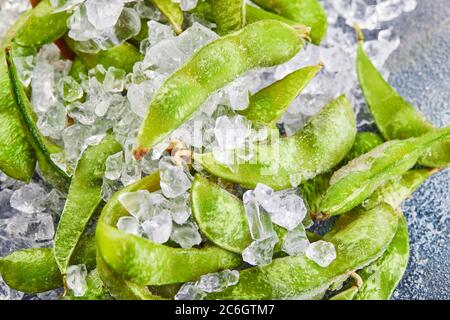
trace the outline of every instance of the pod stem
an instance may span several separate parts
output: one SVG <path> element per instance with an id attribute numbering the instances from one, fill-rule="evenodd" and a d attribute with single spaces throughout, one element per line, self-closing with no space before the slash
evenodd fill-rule
<path id="1" fill-rule="evenodd" d="M 298 25 L 294 25 L 293 27 L 301 39 L 311 42 L 312 41 L 310 36 L 311 28 L 305 25 L 301 24 L 296 24 Z"/>
<path id="2" fill-rule="evenodd" d="M 353 27 L 356 33 L 357 37 L 357 41 L 360 45 L 361 44 L 364 42 L 364 34 L 361 29 L 359 25 L 356 22 Z"/>
<path id="3" fill-rule="evenodd" d="M 361 277 L 357 272 L 354 271 L 350 273 L 350 277 L 352 277 L 355 283 L 355 285 L 358 289 L 362 287 L 363 283 L 363 281 Z"/>

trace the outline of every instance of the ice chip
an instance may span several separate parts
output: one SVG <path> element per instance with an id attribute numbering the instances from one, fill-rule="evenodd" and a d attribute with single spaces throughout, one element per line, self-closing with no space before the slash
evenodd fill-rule
<path id="1" fill-rule="evenodd" d="M 160 42 L 164 40 L 171 39 L 173 39 L 175 36 L 174 32 L 171 26 L 163 24 L 153 20 L 148 21 L 149 36 L 148 34 L 149 46 L 153 46 Z"/>
<path id="2" fill-rule="evenodd" d="M 274 212 L 280 209 L 281 203 L 281 199 L 279 195 L 272 189 L 266 185 L 260 183 L 259 182 L 254 190 L 254 192 L 255 200 L 268 212 Z"/>
<path id="3" fill-rule="evenodd" d="M 115 154 L 108 157 L 106 161 L 106 165 L 105 176 L 108 179 L 113 180 L 117 180 L 120 178 L 123 167 L 124 161 L 123 152 L 119 152 Z"/>
<path id="4" fill-rule="evenodd" d="M 72 265 L 67 268 L 66 282 L 69 289 L 73 291 L 74 296 L 79 297 L 83 296 L 85 294 L 87 287 L 86 279 L 87 275 L 87 270 L 85 265 Z"/>
<path id="5" fill-rule="evenodd" d="M 103 85 L 104 87 L 107 92 L 121 92 L 124 90 L 125 80 L 126 73 L 125 70 L 113 67 L 109 67 L 105 75 L 105 80 L 104 78 Z"/>
<path id="6" fill-rule="evenodd" d="M 117 228 L 122 231 L 128 234 L 137 235 L 141 234 L 140 233 L 140 227 L 139 222 L 135 217 L 129 216 L 123 216 L 125 217 L 120 217 L 117 223 Z"/>
<path id="7" fill-rule="evenodd" d="M 143 234 L 156 243 L 162 244 L 168 241 L 171 235 L 172 231 L 172 218 L 169 212 L 165 211 L 142 223 Z"/>
<path id="8" fill-rule="evenodd" d="M 296 228 L 286 233 L 283 240 L 282 250 L 291 256 L 293 256 L 305 253 L 309 245 L 309 241 L 306 235 L 305 229 L 304 229 L 303 225 L 300 225 Z"/>
<path id="9" fill-rule="evenodd" d="M 330 265 L 336 258 L 336 251 L 334 246 L 332 243 L 320 240 L 309 245 L 306 251 L 306 256 L 317 264 L 322 267 L 326 267 Z"/>
<path id="10" fill-rule="evenodd" d="M 151 197 L 150 193 L 146 190 L 140 190 L 135 192 L 126 192 L 119 195 L 118 200 L 122 205 L 129 213 L 140 221 L 145 221 L 149 217 L 149 213 Z"/>
<path id="11" fill-rule="evenodd" d="M 197 286 L 203 291 L 209 293 L 216 292 L 224 291 L 227 287 L 232 286 L 237 284 L 239 280 L 239 272 L 235 270 L 232 271 L 227 269 L 223 271 L 216 273 L 211 273 L 201 276 L 198 282 Z"/>
<path id="12" fill-rule="evenodd" d="M 41 131 L 43 135 L 57 140 L 61 139 L 62 135 L 62 131 L 66 128 L 67 124 L 67 112 L 66 108 L 63 104 L 59 102 L 55 102 L 52 106 L 49 107 L 48 111 L 39 116 L 38 123 L 38 127 Z"/>
<path id="13" fill-rule="evenodd" d="M 124 0 L 86 0 L 85 4 L 86 8 L 87 16 L 89 21 L 95 28 L 100 30 L 108 28 L 114 26 L 117 22 L 122 11 L 124 6 Z"/>
<path id="14" fill-rule="evenodd" d="M 8 235 L 12 238 L 20 238 L 32 241 L 40 242 L 49 240 L 53 239 L 55 233 L 53 219 L 50 214 L 38 214 L 31 216 L 15 216 L 9 220 L 5 229 Z"/>
<path id="15" fill-rule="evenodd" d="M 148 49 L 144 58 L 144 68 L 153 67 L 157 72 L 161 73 L 170 74 L 179 68 L 186 59 L 186 56 L 180 51 L 176 45 L 174 40 L 170 39 L 159 41 L 156 45 L 152 46 Z"/>
<path id="16" fill-rule="evenodd" d="M 249 224 L 249 227 L 251 235 L 254 240 L 262 240 L 270 238 L 275 234 L 270 216 L 260 207 L 256 199 L 254 191 L 250 190 L 244 193 L 243 200 L 245 210 Z"/>
<path id="17" fill-rule="evenodd" d="M 203 300 L 203 299 L 206 295 L 199 287 L 194 284 L 196 283 L 188 282 L 184 284 L 183 284 L 179 291 L 177 293 L 174 298 L 176 300 Z"/>
<path id="18" fill-rule="evenodd" d="M 189 203 L 189 199 L 190 197 L 189 193 L 186 193 L 182 195 L 172 199 L 169 203 L 169 206 L 173 221 L 178 224 L 182 224 L 186 222 L 188 220 L 191 215 L 191 208 Z"/>
<path id="19" fill-rule="evenodd" d="M 63 98 L 66 102 L 73 102 L 83 97 L 83 90 L 79 83 L 76 80 L 70 76 L 65 76 L 60 80 L 59 85 L 60 89 L 60 93 Z"/>
<path id="20" fill-rule="evenodd" d="M 196 51 L 200 48 L 211 42 L 219 37 L 215 32 L 199 23 L 195 22 L 195 23 L 178 36 L 175 40 L 177 46 L 185 55 L 189 57 Z"/>
<path id="21" fill-rule="evenodd" d="M 250 136 L 251 132 L 251 123 L 244 117 L 239 115 L 231 118 L 227 116 L 221 116 L 217 118 L 214 130 L 215 137 L 221 149 L 234 149 L 239 148 L 245 146 L 246 138 Z"/>
<path id="22" fill-rule="evenodd" d="M 304 202 L 302 198 L 295 194 L 290 192 L 284 192 L 281 197 L 280 207 L 274 210 L 269 212 L 272 222 L 288 230 L 292 230 L 298 226 L 303 220 L 307 212 L 307 209 Z"/>
<path id="23" fill-rule="evenodd" d="M 45 190 L 38 184 L 32 182 L 31 184 L 25 185 L 17 190 L 12 194 L 10 201 L 11 207 L 24 213 L 31 214 L 40 212 L 44 210 L 43 203 L 47 194 Z"/>
<path id="24" fill-rule="evenodd" d="M 162 193 L 168 198 L 175 198 L 181 195 L 190 189 L 192 183 L 191 178 L 192 178 L 186 168 L 182 165 L 178 166 L 173 163 L 169 157 L 165 157 L 159 162 L 160 178 L 160 182 Z"/>
<path id="25" fill-rule="evenodd" d="M 263 240 L 257 241 L 253 241 L 242 253 L 242 257 L 244 261 L 252 265 L 266 265 L 272 263 L 273 251 L 275 246 L 278 241 L 278 238 L 275 233 L 272 237 Z"/>
<path id="26" fill-rule="evenodd" d="M 174 224 L 172 234 L 170 238 L 173 241 L 179 244 L 183 248 L 190 248 L 201 243 L 202 239 L 197 227 L 195 223 L 191 222 L 186 223 L 181 225 Z"/>

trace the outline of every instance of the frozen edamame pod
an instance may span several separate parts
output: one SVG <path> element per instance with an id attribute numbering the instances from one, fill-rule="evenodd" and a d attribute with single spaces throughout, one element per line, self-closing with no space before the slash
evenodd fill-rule
<path id="1" fill-rule="evenodd" d="M 67 29 L 66 22 L 66 13 L 57 14 L 53 14 L 49 1 L 45 0 L 40 3 L 37 7 L 24 13 L 7 32 L 0 46 L 0 155 L 0 170 L 12 178 L 28 182 L 34 172 L 36 164 L 36 157 L 32 147 L 27 140 L 26 136 L 21 124 L 20 118 L 15 107 L 15 103 L 11 95 L 11 88 L 10 81 L 4 55 L 4 48 L 12 45 L 13 39 L 15 39 L 15 43 L 26 45 L 30 47 L 37 47 L 43 44 L 52 42 L 60 37 Z M 19 53 L 19 50 L 15 50 L 15 54 Z"/>
<path id="2" fill-rule="evenodd" d="M 182 27 L 184 18 L 183 12 L 180 7 L 179 4 L 171 0 L 151 0 L 152 3 L 161 11 L 171 24 L 175 32 L 179 34 L 183 31 Z"/>
<path id="3" fill-rule="evenodd" d="M 118 219 L 128 214 L 118 201 L 118 196 L 123 192 L 130 192 L 143 189 L 155 191 L 159 188 L 159 174 L 158 172 L 120 191 L 113 196 L 103 210 L 97 226 L 96 236 L 97 240 L 97 247 L 102 258 L 111 269 L 122 276 L 126 280 L 141 285 L 164 285 L 194 280 L 204 274 L 238 266 L 241 262 L 240 257 L 235 254 L 215 246 L 206 246 L 200 249 L 193 248 L 189 249 L 175 248 L 157 244 L 147 239 L 125 233 L 115 227 Z"/>
<path id="4" fill-rule="evenodd" d="M 295 99 L 301 92 L 317 74 L 322 69 L 322 65 L 317 65 L 300 69 L 290 74 L 284 78 L 258 92 L 250 97 L 250 102 L 248 108 L 240 112 L 240 114 L 245 116 L 246 118 L 254 123 L 270 127 L 276 123 Z"/>
<path id="5" fill-rule="evenodd" d="M 201 48 L 188 62 L 168 78 L 152 99 L 145 119 L 141 126 L 137 140 L 137 147 L 134 152 L 136 160 L 142 158 L 156 144 L 160 142 L 181 125 L 192 115 L 211 94 L 247 71 L 259 67 L 268 67 L 282 63 L 290 59 L 299 51 L 303 44 L 304 30 L 300 30 L 275 20 L 265 20 L 250 25 L 237 32 L 218 39 Z"/>
<path id="6" fill-rule="evenodd" d="M 38 293 L 58 288 L 63 286 L 63 277 L 62 277 L 51 248 L 34 248 L 30 249 L 20 250 L 0 259 L 0 274 L 7 285 L 13 289 L 27 293 Z M 71 262 L 72 265 L 84 264 L 89 271 L 96 267 L 95 256 L 96 256 L 95 243 L 95 239 L 90 235 L 85 235 L 74 253 Z"/>
<path id="7" fill-rule="evenodd" d="M 352 107 L 344 95 L 326 105 L 317 115 L 310 118 L 303 130 L 291 137 L 278 139 L 265 143 L 258 143 L 251 152 L 255 155 L 248 161 L 231 164 L 231 168 L 217 161 L 212 153 L 194 156 L 201 162 L 205 170 L 218 177 L 253 188 L 259 183 L 265 184 L 276 190 L 281 190 L 291 188 L 293 182 L 299 184 L 331 169 L 341 161 L 352 147 L 356 133 L 356 122 Z M 233 159 L 238 159 L 239 153 L 248 154 L 247 150 L 234 150 L 232 154 Z"/>
<path id="8" fill-rule="evenodd" d="M 321 211 L 329 215 L 335 215 L 344 213 L 349 211 L 361 203 L 366 199 L 379 187 L 388 181 L 404 174 L 416 164 L 418 159 L 429 146 L 436 142 L 441 141 L 450 137 L 450 127 L 439 129 L 426 134 L 418 138 L 411 138 L 407 140 L 396 140 L 387 142 L 381 145 L 370 152 L 352 161 L 334 173 L 330 181 L 330 185 L 320 204 Z"/>
<path id="9" fill-rule="evenodd" d="M 386 140 L 405 139 L 422 135 L 435 129 L 432 123 L 427 120 L 424 116 L 396 92 L 382 76 L 372 63 L 363 48 L 363 38 L 362 33 L 359 29 L 359 43 L 357 51 L 357 72 L 359 81 L 361 88 L 378 128 Z M 430 167 L 443 167 L 450 164 L 450 138 L 432 145 L 419 159 L 419 164 Z"/>
<path id="10" fill-rule="evenodd" d="M 345 227 L 337 232 L 325 236 L 324 240 L 333 243 L 336 250 L 336 259 L 327 267 L 321 267 L 304 255 L 294 256 L 276 259 L 269 265 L 250 268 L 240 272 L 239 282 L 236 286 L 228 287 L 225 291 L 208 295 L 207 299 L 307 299 L 324 290 L 343 276 L 361 268 L 374 261 L 381 256 L 394 236 L 397 228 L 398 217 L 395 211 L 387 204 L 380 205 L 360 215 Z"/>
<path id="11" fill-rule="evenodd" d="M 106 159 L 110 156 L 120 151 L 121 147 L 119 143 L 115 141 L 112 135 L 107 135 L 98 145 L 90 146 L 83 154 L 78 163 L 70 185 L 67 199 L 57 229 L 54 242 L 54 252 L 61 274 L 65 275 L 73 252 L 80 238 L 93 214 L 103 202 L 101 194 L 101 190 L 105 168 Z"/>
<path id="12" fill-rule="evenodd" d="M 310 36 L 313 43 L 319 44 L 323 37 L 325 36 L 327 28 L 327 17 L 324 9 L 318 0 L 253 0 L 256 4 L 265 9 L 285 17 L 296 22 L 307 26 L 311 28 L 311 32 Z"/>
<path id="13" fill-rule="evenodd" d="M 97 269 L 99 276 L 107 288 L 109 292 L 115 299 L 120 300 L 162 300 L 161 296 L 154 295 L 149 291 L 148 287 L 140 285 L 135 284 L 129 281 L 124 280 L 121 275 L 115 272 L 105 263 L 99 254 L 97 257 Z"/>
<path id="14" fill-rule="evenodd" d="M 241 0 L 210 0 L 212 7 L 212 12 L 215 22 L 217 26 L 216 30 L 218 34 L 223 35 L 227 34 L 231 32 L 237 31 L 244 27 L 245 23 L 245 1 Z"/>
<path id="15" fill-rule="evenodd" d="M 35 122 L 36 116 L 28 99 L 19 78 L 16 67 L 14 63 L 10 47 L 5 49 L 5 54 L 13 97 L 27 140 L 34 150 L 42 173 L 46 180 L 55 187 L 62 191 L 67 191 L 70 181 L 70 177 L 59 167 L 52 161 L 50 154 L 60 152 L 60 147 L 54 144 L 43 136 L 39 131 Z"/>
<path id="16" fill-rule="evenodd" d="M 203 234 L 216 245 L 229 251 L 241 254 L 243 250 L 249 246 L 253 241 L 249 229 L 248 221 L 242 201 L 227 191 L 198 174 L 194 178 L 191 190 L 191 206 L 193 214 Z M 283 239 L 287 230 L 274 226 L 279 239 Z M 275 252 L 280 252 L 281 242 L 275 248 Z"/>
<path id="17" fill-rule="evenodd" d="M 320 213 L 320 203 L 329 186 L 329 181 L 333 174 L 333 171 L 329 171 L 303 183 L 300 187 L 300 193 L 307 204 L 309 213 L 313 215 Z M 352 148 L 343 160 L 335 169 L 338 169 L 352 160 L 370 151 L 384 142 L 382 138 L 378 134 L 371 132 L 359 132 L 356 136 L 354 144 Z"/>
<path id="18" fill-rule="evenodd" d="M 125 70 L 127 73 L 132 71 L 134 64 L 139 61 L 143 60 L 143 56 L 136 47 L 131 44 L 126 42 L 124 43 L 109 49 L 100 51 L 94 54 L 86 53 L 77 51 L 74 40 L 67 36 L 65 38 L 67 43 L 70 47 L 77 55 L 87 69 L 91 69 L 100 64 L 106 69 L 110 67 L 114 67 Z"/>

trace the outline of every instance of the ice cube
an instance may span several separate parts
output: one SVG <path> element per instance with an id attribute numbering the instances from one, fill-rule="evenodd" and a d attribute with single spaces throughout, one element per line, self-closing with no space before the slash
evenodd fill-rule
<path id="1" fill-rule="evenodd" d="M 66 108 L 63 104 L 59 102 L 55 102 L 52 106 L 49 107 L 48 111 L 39 116 L 38 127 L 43 135 L 57 140 L 61 139 L 62 135 L 62 131 L 66 128 L 67 124 L 67 112 Z"/>
<path id="2" fill-rule="evenodd" d="M 243 201 L 249 225 L 251 235 L 254 240 L 262 240 L 270 238 L 275 234 L 270 216 L 259 205 L 256 199 L 254 191 L 250 190 L 245 192 L 243 196 Z"/>
<path id="3" fill-rule="evenodd" d="M 125 70 L 113 67 L 109 67 L 106 73 L 105 78 L 103 84 L 104 87 L 107 92 L 121 92 L 124 90 L 125 80 L 126 73 Z"/>
<path id="4" fill-rule="evenodd" d="M 155 89 L 153 81 L 145 81 L 139 84 L 132 84 L 128 89 L 127 93 L 127 97 L 130 103 L 131 110 L 138 116 L 143 119 L 147 113 L 148 108 L 152 97 L 154 93 Z"/>
<path id="5" fill-rule="evenodd" d="M 160 181 L 161 189 L 164 195 L 168 198 L 175 198 L 181 195 L 190 189 L 192 182 L 192 178 L 187 169 L 184 165 L 177 166 L 172 162 L 170 157 L 165 157 L 161 159 L 159 164 L 160 176 Z"/>
<path id="6" fill-rule="evenodd" d="M 253 241 L 242 253 L 242 257 L 244 261 L 252 265 L 264 265 L 272 263 L 273 251 L 275 246 L 278 241 L 278 238 L 275 233 L 272 237 L 263 240 L 257 241 Z"/>
<path id="7" fill-rule="evenodd" d="M 159 42 L 155 45 L 150 47 L 147 51 L 144 60 L 143 66 L 146 68 L 152 67 L 159 73 L 171 74 L 172 73 L 179 68 L 186 59 L 185 54 L 178 49 L 174 40 L 168 39 Z"/>
<path id="8" fill-rule="evenodd" d="M 106 165 L 105 176 L 108 179 L 113 180 L 117 180 L 120 178 L 123 167 L 124 161 L 123 152 L 119 152 L 115 154 L 108 157 L 106 161 Z"/>
<path id="9" fill-rule="evenodd" d="M 11 238 L 22 238 L 27 240 L 36 241 L 40 242 L 53 239 L 54 233 L 55 233 L 53 219 L 50 214 L 38 214 L 31 216 L 15 216 L 9 220 L 5 229 Z"/>
<path id="10" fill-rule="evenodd" d="M 179 291 L 177 293 L 174 298 L 176 300 L 203 300 L 203 299 L 206 295 L 199 287 L 194 284 L 196 283 L 188 282 L 184 284 L 183 284 Z"/>
<path id="11" fill-rule="evenodd" d="M 197 286 L 203 291 L 209 293 L 222 291 L 228 287 L 232 286 L 237 284 L 239 280 L 239 272 L 235 270 L 232 271 L 227 269 L 221 272 L 215 273 L 211 273 L 201 276 L 198 282 Z"/>
<path id="12" fill-rule="evenodd" d="M 304 229 L 303 225 L 300 225 L 296 228 L 286 233 L 283 240 L 282 250 L 288 254 L 292 256 L 301 254 L 305 253 L 309 245 L 309 241 L 306 235 L 305 229 Z"/>
<path id="13" fill-rule="evenodd" d="M 168 241 L 171 235 L 172 231 L 172 218 L 170 212 L 165 211 L 142 223 L 143 234 L 156 243 L 162 244 Z"/>
<path id="14" fill-rule="evenodd" d="M 182 224 L 186 222 L 189 218 L 191 215 L 191 208 L 189 203 L 190 193 L 186 193 L 184 194 L 172 199 L 171 200 L 168 205 L 172 216 L 173 221 L 178 224 Z"/>
<path id="15" fill-rule="evenodd" d="M 73 291 L 74 296 L 79 297 L 83 296 L 85 294 L 87 287 L 86 279 L 87 275 L 87 270 L 85 265 L 81 264 L 82 265 L 73 265 L 69 266 L 67 270 L 66 281 L 68 288 Z"/>
<path id="16" fill-rule="evenodd" d="M 307 209 L 304 202 L 302 198 L 295 194 L 291 192 L 281 192 L 281 203 L 279 207 L 274 210 L 269 211 L 272 222 L 288 230 L 292 230 L 298 226 L 302 221 L 304 219 L 307 212 Z"/>
<path id="17" fill-rule="evenodd" d="M 160 42 L 164 40 L 171 39 L 173 39 L 175 36 L 174 32 L 171 26 L 164 24 L 158 22 L 151 19 L 148 23 L 148 27 L 149 33 L 148 38 L 150 47 L 151 46 L 153 46 Z"/>
<path id="18" fill-rule="evenodd" d="M 281 199 L 278 193 L 274 192 L 275 191 L 266 185 L 260 183 L 259 182 L 254 190 L 254 192 L 255 200 L 268 212 L 275 212 L 280 209 L 281 205 Z"/>
<path id="19" fill-rule="evenodd" d="M 250 136 L 251 132 L 251 122 L 244 117 L 239 115 L 231 118 L 227 116 L 221 116 L 217 118 L 214 130 L 215 137 L 221 149 L 233 149 L 240 148 L 244 146 L 246 141 L 246 138 Z"/>
<path id="20" fill-rule="evenodd" d="M 309 245 L 306 251 L 306 256 L 317 264 L 322 267 L 328 267 L 336 258 L 336 251 L 334 246 L 332 243 L 320 240 Z"/>
<path id="21" fill-rule="evenodd" d="M 14 192 L 11 197 L 10 201 L 11 207 L 24 213 L 31 214 L 40 212 L 44 210 L 43 202 L 47 194 L 44 188 L 38 184 L 32 182 L 31 184 L 25 185 Z"/>
<path id="22" fill-rule="evenodd" d="M 88 102 L 83 103 L 79 102 L 75 102 L 67 106 L 68 112 L 70 117 L 85 125 L 93 125 L 97 117 L 95 114 L 95 106 Z"/>
<path id="23" fill-rule="evenodd" d="M 119 181 L 115 180 L 110 180 L 106 178 L 103 178 L 103 182 L 101 192 L 102 199 L 107 202 L 108 201 L 109 201 L 113 194 L 123 188 L 123 184 Z"/>
<path id="24" fill-rule="evenodd" d="M 175 42 L 178 48 L 188 57 L 192 55 L 196 51 L 200 48 L 211 42 L 215 40 L 219 37 L 215 32 L 199 23 L 195 22 L 193 25 L 188 28 L 175 39 Z"/>
<path id="25" fill-rule="evenodd" d="M 87 0 L 85 3 L 87 15 L 89 21 L 95 28 L 100 30 L 112 27 L 116 24 L 123 9 L 124 5 L 124 0 Z"/>
<path id="26" fill-rule="evenodd" d="M 66 76 L 61 79 L 59 83 L 60 93 L 64 100 L 68 102 L 73 102 L 83 97 L 83 90 L 81 86 L 73 77 L 69 76 Z"/>
<path id="27" fill-rule="evenodd" d="M 180 8 L 184 11 L 188 11 L 192 10 L 197 6 L 198 0 L 181 0 L 179 1 L 180 5 Z"/>
<path id="28" fill-rule="evenodd" d="M 195 223 L 191 222 L 186 223 L 181 225 L 174 224 L 172 234 L 170 238 L 173 241 L 179 244 L 183 248 L 190 248 L 201 243 L 202 239 L 197 227 Z"/>
<path id="29" fill-rule="evenodd" d="M 54 12 L 57 12 L 66 11 L 85 1 L 86 0 L 50 0 L 50 2 L 53 8 L 54 8 Z"/>
<path id="30" fill-rule="evenodd" d="M 131 216 L 123 216 L 125 217 L 120 217 L 117 223 L 117 228 L 122 231 L 128 234 L 137 235 L 141 234 L 140 233 L 140 227 L 139 222 L 135 217 Z"/>
<path id="31" fill-rule="evenodd" d="M 66 198 L 66 196 L 61 192 L 56 189 L 52 189 L 47 195 L 43 203 L 43 207 L 47 210 L 46 211 L 52 214 L 59 215 L 62 213 L 65 204 Z"/>
<path id="32" fill-rule="evenodd" d="M 127 211 L 136 218 L 140 221 L 145 221 L 149 217 L 149 213 L 151 198 L 150 192 L 146 190 L 140 190 L 135 192 L 126 192 L 119 195 L 118 200 Z"/>
<path id="33" fill-rule="evenodd" d="M 228 96 L 231 109 L 236 110 L 243 110 L 247 108 L 249 104 L 249 90 L 247 86 L 246 80 L 245 76 L 244 78 L 239 78 L 226 87 L 225 90 Z"/>

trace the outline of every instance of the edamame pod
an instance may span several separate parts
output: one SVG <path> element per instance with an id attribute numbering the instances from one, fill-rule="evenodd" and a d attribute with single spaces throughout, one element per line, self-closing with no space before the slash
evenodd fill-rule
<path id="1" fill-rule="evenodd" d="M 109 292 L 115 299 L 120 300 L 162 300 L 162 298 L 156 295 L 153 295 L 146 286 L 141 286 L 125 280 L 120 275 L 116 273 L 105 263 L 99 254 L 97 257 L 97 269 L 99 276 L 107 288 Z"/>
<path id="2" fill-rule="evenodd" d="M 18 27 L 13 39 L 14 42 L 21 46 L 28 47 L 39 47 L 45 44 L 51 43 L 60 38 L 68 31 L 67 20 L 72 13 L 65 11 L 55 13 L 49 0 L 43 0 L 34 8 L 26 13 L 25 12 L 26 18 L 22 20 L 20 26 Z"/>
<path id="3" fill-rule="evenodd" d="M 247 5 L 246 8 L 246 23 L 249 24 L 259 21 L 264 20 L 270 19 L 274 20 L 278 20 L 287 24 L 292 25 L 298 24 L 299 23 L 292 20 L 291 20 L 277 14 L 267 11 L 255 6 Z"/>
<path id="4" fill-rule="evenodd" d="M 294 100 L 316 75 L 323 68 L 322 64 L 314 66 L 306 67 L 298 70 L 290 74 L 284 78 L 265 88 L 250 97 L 249 107 L 239 113 L 255 124 L 258 124 L 269 127 L 273 126 L 285 112 Z"/>
<path id="5" fill-rule="evenodd" d="M 13 289 L 27 293 L 38 293 L 58 288 L 63 286 L 63 280 L 51 248 L 34 248 L 32 249 L 20 250 L 0 259 L 0 274 L 7 285 Z M 95 245 L 95 238 L 90 235 L 85 235 L 73 255 L 71 262 L 72 265 L 84 264 L 88 270 L 94 269 L 96 265 L 95 258 L 96 254 Z"/>
<path id="6" fill-rule="evenodd" d="M 5 47 L 12 45 L 12 41 L 15 37 L 16 42 L 25 45 L 33 47 L 52 42 L 61 36 L 67 29 L 65 23 L 64 14 L 53 14 L 49 1 L 45 0 L 40 3 L 37 7 L 24 13 L 8 31 L 0 46 L 0 154 L 0 170 L 12 178 L 28 182 L 34 172 L 36 164 L 36 157 L 32 147 L 28 142 L 21 124 L 20 118 L 15 107 L 15 103 L 11 95 L 11 86 L 4 54 Z M 51 26 L 53 27 L 42 28 L 42 26 Z M 60 22 L 64 20 L 64 27 Z M 40 28 L 35 29 L 36 25 Z"/>
<path id="7" fill-rule="evenodd" d="M 376 189 L 388 181 L 405 173 L 414 166 L 419 158 L 428 147 L 434 143 L 446 139 L 450 138 L 450 127 L 442 129 L 439 129 L 426 134 L 418 138 L 411 138 L 407 140 L 400 140 L 390 141 L 381 145 L 370 152 L 352 161 L 334 173 L 330 181 L 330 186 L 322 200 L 320 206 L 321 211 L 329 215 L 335 215 L 350 211 L 352 209 L 369 197 Z"/>
<path id="8" fill-rule="evenodd" d="M 223 35 L 227 34 L 231 32 L 237 31 L 244 27 L 245 23 L 245 1 L 241 0 L 210 0 L 212 5 L 212 13 L 217 26 L 216 31 L 218 34 Z"/>
<path id="9" fill-rule="evenodd" d="M 325 36 L 327 28 L 327 17 L 324 9 L 318 0 L 252 0 L 258 5 L 267 10 L 271 11 L 296 22 L 307 26 L 312 29 L 310 34 L 312 42 L 318 45 L 324 36 Z"/>
<path id="10" fill-rule="evenodd" d="M 327 105 L 316 115 L 311 118 L 302 131 L 291 137 L 278 139 L 270 142 L 257 144 L 254 151 L 254 157 L 247 162 L 233 164 L 231 169 L 227 166 L 217 161 L 211 153 L 200 155 L 195 155 L 196 159 L 200 161 L 205 170 L 218 177 L 253 188 L 259 183 L 265 184 L 276 190 L 282 190 L 292 187 L 292 183 L 299 184 L 331 169 L 341 161 L 352 147 L 356 133 L 355 117 L 351 106 L 345 96 L 341 96 Z M 238 159 L 237 155 L 244 150 L 236 150 L 233 154 L 233 159 Z"/>
<path id="11" fill-rule="evenodd" d="M 395 91 L 382 76 L 374 66 L 365 52 L 363 46 L 363 38 L 362 33 L 359 29 L 359 43 L 357 51 L 357 69 L 358 79 L 363 93 L 379 130 L 386 140 L 401 139 L 405 139 L 413 137 L 417 137 L 431 131 L 435 130 L 435 127 L 417 110 Z M 443 167 L 450 164 L 450 140 L 448 139 L 439 142 L 433 145 L 423 154 L 419 160 L 419 164 L 430 167 Z"/>
<path id="12" fill-rule="evenodd" d="M 159 190 L 159 184 L 154 184 L 159 181 L 158 172 L 135 184 L 116 193 L 106 206 L 103 211 L 97 226 L 97 246 L 102 258 L 111 269 L 121 275 L 126 280 L 142 285 L 163 285 L 194 280 L 204 274 L 227 268 L 234 268 L 241 263 L 240 257 L 230 252 L 214 246 L 209 246 L 199 249 L 186 249 L 174 248 L 158 244 L 146 239 L 125 233 L 115 228 L 117 222 L 120 216 L 128 215 L 117 200 L 119 195 L 123 192 L 130 192 L 144 189 Z M 183 264 L 183 268 L 178 267 Z"/>
<path id="13" fill-rule="evenodd" d="M 124 43 L 109 49 L 100 51 L 98 53 L 92 54 L 77 51 L 75 48 L 75 41 L 68 36 L 65 38 L 67 43 L 70 47 L 77 55 L 87 69 L 91 69 L 95 67 L 100 64 L 106 69 L 110 67 L 114 67 L 125 70 L 128 73 L 132 71 L 135 63 L 139 61 L 143 60 L 143 56 L 136 47 L 131 44 L 126 42 Z"/>
<path id="14" fill-rule="evenodd" d="M 249 229 L 248 221 L 242 201 L 227 191 L 198 174 L 197 174 L 194 179 L 191 189 L 191 206 L 193 214 L 203 234 L 212 242 L 218 246 L 229 251 L 241 254 L 243 250 L 249 246 L 253 241 Z M 283 239 L 286 233 L 286 230 L 275 225 L 274 227 L 279 239 Z M 281 241 L 275 246 L 274 251 L 279 254 L 281 248 Z"/>
<path id="15" fill-rule="evenodd" d="M 303 44 L 304 31 L 296 29 L 283 23 L 272 20 L 267 20 L 252 24 L 235 33 L 218 39 L 201 48 L 186 64 L 169 77 L 154 96 L 150 104 L 147 115 L 141 126 L 137 140 L 137 148 L 134 152 L 136 160 L 142 158 L 156 144 L 160 142 L 181 125 L 197 110 L 210 94 L 217 90 L 247 71 L 259 67 L 268 67 L 282 63 L 290 59 L 299 51 Z"/>
<path id="16" fill-rule="evenodd" d="M 300 193 L 307 204 L 309 213 L 314 216 L 320 213 L 320 203 L 329 186 L 329 181 L 333 174 L 333 171 L 329 171 L 303 183 L 300 187 Z M 356 135 L 354 144 L 352 148 L 341 163 L 335 168 L 335 170 L 346 164 L 350 161 L 370 151 L 384 142 L 382 138 L 378 134 L 371 132 L 361 132 Z"/>
<path id="17" fill-rule="evenodd" d="M 16 67 L 12 57 L 11 48 L 9 47 L 5 49 L 5 54 L 13 97 L 22 125 L 23 130 L 28 141 L 35 151 L 39 166 L 45 179 L 55 187 L 62 191 L 66 191 L 70 182 L 70 177 L 59 167 L 52 161 L 50 154 L 60 152 L 60 147 L 43 137 L 38 128 L 35 122 L 36 116 L 34 112 L 18 76 Z"/>
<path id="18" fill-rule="evenodd" d="M 228 287 L 225 291 L 208 295 L 207 299 L 300 299 L 310 298 L 327 288 L 343 276 L 361 268 L 374 261 L 381 256 L 393 238 L 397 229 L 398 217 L 395 211 L 387 204 L 380 205 L 360 215 L 343 229 L 325 236 L 324 240 L 334 244 L 337 256 L 335 260 L 327 267 L 321 267 L 304 255 L 294 256 L 276 259 L 269 265 L 247 269 L 240 272 L 239 282 L 236 286 Z"/>
<path id="19" fill-rule="evenodd" d="M 79 161 L 71 182 L 66 203 L 59 222 L 54 241 L 54 252 L 61 274 L 65 275 L 68 267 L 71 256 L 92 215 L 103 202 L 101 194 L 101 190 L 105 168 L 106 159 L 121 150 L 121 146 L 111 135 L 107 135 L 98 145 L 88 147 Z"/>
<path id="20" fill-rule="evenodd" d="M 171 0 L 151 0 L 152 3 L 161 11 L 171 24 L 175 32 L 179 34 L 183 31 L 182 27 L 184 18 L 183 12 L 180 7 L 178 3 L 174 2 Z"/>

